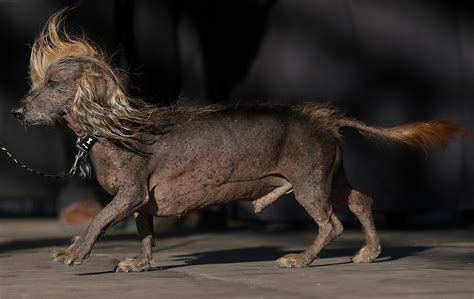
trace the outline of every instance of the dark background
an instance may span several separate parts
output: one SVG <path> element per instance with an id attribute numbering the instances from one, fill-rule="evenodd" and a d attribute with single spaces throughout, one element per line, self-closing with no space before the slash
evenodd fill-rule
<path id="1" fill-rule="evenodd" d="M 69 15 L 67 26 L 71 32 L 85 34 L 112 55 L 115 65 L 130 72 L 130 93 L 157 103 L 169 103 L 180 97 L 193 103 L 266 103 L 289 104 L 311 101 L 330 103 L 338 106 L 352 116 L 375 125 L 391 126 L 406 122 L 448 117 L 459 122 L 474 133 L 474 86 L 474 8 L 462 1 L 409 1 L 387 0 L 382 1 L 318 0 L 227 0 L 129 1 L 125 0 L 43 1 L 0 1 L 0 140 L 26 164 L 48 172 L 58 172 L 70 167 L 74 154 L 65 149 L 74 141 L 65 130 L 54 128 L 22 128 L 9 113 L 10 107 L 28 91 L 29 47 L 51 14 L 66 5 L 80 5 Z M 456 225 L 471 223 L 474 209 L 474 145 L 472 140 L 451 142 L 445 151 L 427 154 L 415 152 L 398 145 L 389 145 L 364 139 L 356 132 L 347 129 L 344 133 L 344 160 L 349 181 L 358 189 L 374 197 L 377 220 L 388 225 L 430 226 L 442 224 Z M 55 200 L 65 182 L 45 179 L 24 172 L 1 154 L 0 159 L 0 214 L 6 216 L 49 216 L 55 214 Z M 263 221 L 304 219 L 303 213 L 291 200 L 285 199 L 258 218 Z M 246 204 L 233 207 L 232 217 L 249 218 Z"/>

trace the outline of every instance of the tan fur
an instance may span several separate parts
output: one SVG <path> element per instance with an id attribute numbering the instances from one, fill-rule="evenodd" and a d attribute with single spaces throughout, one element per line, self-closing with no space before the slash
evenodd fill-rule
<path id="1" fill-rule="evenodd" d="M 340 131 L 340 127 L 351 127 L 356 129 L 367 136 L 394 142 L 401 142 L 415 149 L 426 151 L 446 146 L 449 140 L 458 136 L 469 137 L 468 131 L 456 122 L 448 120 L 436 120 L 424 122 L 418 122 L 406 124 L 389 128 L 383 128 L 371 126 L 357 120 L 346 118 L 342 112 L 325 104 L 306 103 L 298 105 L 293 108 L 295 112 L 307 117 L 321 130 L 328 131 L 337 138 L 341 138 Z"/>
<path id="2" fill-rule="evenodd" d="M 337 109 L 332 107 L 328 104 L 314 103 L 304 103 L 292 107 L 292 110 L 296 113 L 304 116 L 310 119 L 316 129 L 329 132 L 330 134 L 339 138 L 340 136 L 338 120 L 343 117 L 343 113 Z"/>
<path id="3" fill-rule="evenodd" d="M 50 17 L 46 25 L 33 45 L 32 48 L 30 60 L 30 77 L 33 89 L 44 83 L 45 75 L 49 66 L 65 57 L 78 56 L 96 57 L 97 58 L 101 57 L 100 52 L 83 38 L 77 37 L 72 37 L 63 30 L 59 30 L 63 21 L 63 16 L 69 9 L 62 9 Z"/>
<path id="4" fill-rule="evenodd" d="M 340 127 L 351 127 L 357 129 L 367 136 L 389 141 L 401 142 L 415 149 L 426 151 L 446 146 L 449 140 L 461 136 L 465 138 L 469 136 L 468 131 L 463 127 L 457 123 L 449 120 L 435 120 L 431 121 L 406 124 L 390 128 L 383 128 L 368 126 L 362 122 L 350 119 L 341 119 L 337 122 Z"/>
<path id="5" fill-rule="evenodd" d="M 159 266 L 152 260 L 148 259 L 144 257 L 139 257 L 135 258 L 128 258 L 123 260 L 119 262 L 115 269 L 115 272 L 139 272 L 153 270 L 151 269 L 155 268 Z"/>
<path id="6" fill-rule="evenodd" d="M 197 108 L 192 108 L 175 105 L 164 107 L 149 104 L 139 99 L 130 98 L 126 93 L 122 79 L 117 70 L 112 67 L 104 54 L 94 45 L 84 38 L 70 35 L 65 32 L 63 27 L 64 15 L 69 9 L 63 9 L 53 15 L 33 45 L 30 61 L 30 77 L 34 89 L 45 84 L 45 76 L 48 69 L 53 64 L 79 58 L 85 62 L 81 77 L 79 78 L 77 92 L 71 110 L 72 116 L 79 126 L 78 131 L 103 137 L 107 139 L 120 148 L 140 153 L 140 147 L 144 142 L 142 137 L 144 133 L 160 134 L 173 124 L 184 119 L 190 120 L 197 116 L 219 110 L 218 106 L 212 106 Z M 103 81 L 107 78 L 108 82 Z"/>

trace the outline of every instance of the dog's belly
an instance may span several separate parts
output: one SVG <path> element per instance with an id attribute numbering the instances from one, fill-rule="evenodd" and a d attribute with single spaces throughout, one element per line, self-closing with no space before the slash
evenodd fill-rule
<path id="1" fill-rule="evenodd" d="M 237 200 L 254 200 L 262 197 L 270 193 L 277 188 L 283 185 L 287 184 L 287 180 L 279 176 L 270 175 L 263 178 L 245 181 L 228 181 L 219 185 L 191 184 L 184 185 L 179 182 L 154 186 L 151 191 L 151 201 L 143 208 L 149 213 L 159 216 L 174 216 L 183 214 L 191 210 L 198 209 L 213 204 L 219 204 Z"/>

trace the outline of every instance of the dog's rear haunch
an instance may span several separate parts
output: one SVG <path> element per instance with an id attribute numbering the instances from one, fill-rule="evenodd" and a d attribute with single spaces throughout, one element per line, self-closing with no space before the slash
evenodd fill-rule
<path id="1" fill-rule="evenodd" d="M 115 197 L 95 218 L 69 248 L 56 251 L 54 260 L 70 265 L 79 264 L 88 256 L 96 240 L 111 226 L 131 215 L 135 217 L 141 242 L 141 252 L 138 258 L 126 259 L 118 264 L 117 271 L 142 271 L 152 268 L 152 247 L 154 243 L 153 216 L 179 215 L 212 204 L 244 199 L 252 200 L 256 212 L 260 212 L 284 194 L 293 191 L 296 199 L 319 226 L 319 232 L 313 244 L 302 253 L 286 255 L 275 262 L 281 267 L 307 267 L 326 245 L 343 231 L 343 226 L 333 212 L 333 204 L 339 204 L 348 208 L 357 216 L 366 235 L 366 243 L 352 259 L 356 263 L 372 262 L 381 251 L 371 212 L 372 198 L 350 187 L 343 172 L 340 133 L 341 127 L 351 127 L 366 135 L 382 140 L 403 143 L 413 148 L 425 151 L 446 145 L 449 139 L 469 134 L 465 129 L 452 121 L 444 120 L 408 124 L 392 128 L 377 128 L 346 117 L 336 110 L 323 105 L 309 104 L 288 107 L 282 106 L 228 107 L 220 106 L 193 108 L 182 106 L 158 107 L 127 97 L 121 77 L 97 48 L 83 38 L 71 36 L 59 30 L 64 10 L 53 16 L 33 46 L 30 67 L 32 89 L 13 109 L 14 115 L 26 124 L 39 125 L 66 124 L 80 137 L 94 133 L 99 139 L 90 152 L 98 181 L 104 189 Z"/>

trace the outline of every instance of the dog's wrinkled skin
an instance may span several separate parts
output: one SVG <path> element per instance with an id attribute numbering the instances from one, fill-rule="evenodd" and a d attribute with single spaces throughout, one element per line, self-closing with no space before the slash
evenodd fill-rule
<path id="1" fill-rule="evenodd" d="M 343 226 L 333 212 L 332 204 L 336 203 L 349 208 L 360 220 L 366 236 L 366 245 L 351 259 L 356 263 L 372 262 L 380 253 L 381 249 L 371 213 L 372 199 L 350 187 L 345 178 L 338 130 L 342 127 L 352 127 L 364 133 L 380 139 L 401 142 L 413 147 L 426 150 L 446 143 L 449 138 L 468 133 L 454 122 L 440 121 L 417 123 L 386 129 L 371 127 L 357 121 L 345 118 L 334 110 L 319 105 L 305 105 L 293 107 L 202 108 L 193 111 L 182 108 L 177 112 L 172 109 L 164 110 L 135 103 L 139 107 L 131 107 L 123 97 L 122 87 L 114 72 L 101 56 L 86 41 L 65 36 L 61 40 L 56 31 L 62 13 L 54 15 L 33 49 L 31 67 L 32 91 L 12 109 L 16 117 L 31 125 L 67 124 L 79 137 L 96 133 L 99 139 L 90 153 L 98 181 L 105 190 L 115 197 L 94 219 L 68 249 L 55 251 L 55 261 L 69 265 L 80 264 L 89 255 L 96 240 L 109 228 L 129 216 L 134 215 L 141 240 L 141 253 L 137 258 L 122 260 L 115 269 L 123 272 L 148 270 L 153 267 L 152 250 L 154 243 L 153 216 L 179 215 L 209 205 L 244 199 L 252 200 L 256 212 L 260 212 L 284 194 L 293 191 L 297 200 L 320 227 L 314 243 L 302 253 L 287 255 L 275 261 L 279 267 L 307 267 L 326 245 L 343 231 Z M 153 130 L 152 119 L 158 128 L 163 119 L 168 119 L 167 130 Z M 45 38 L 56 39 L 45 46 Z M 147 112 L 140 116 L 140 109 Z"/>

